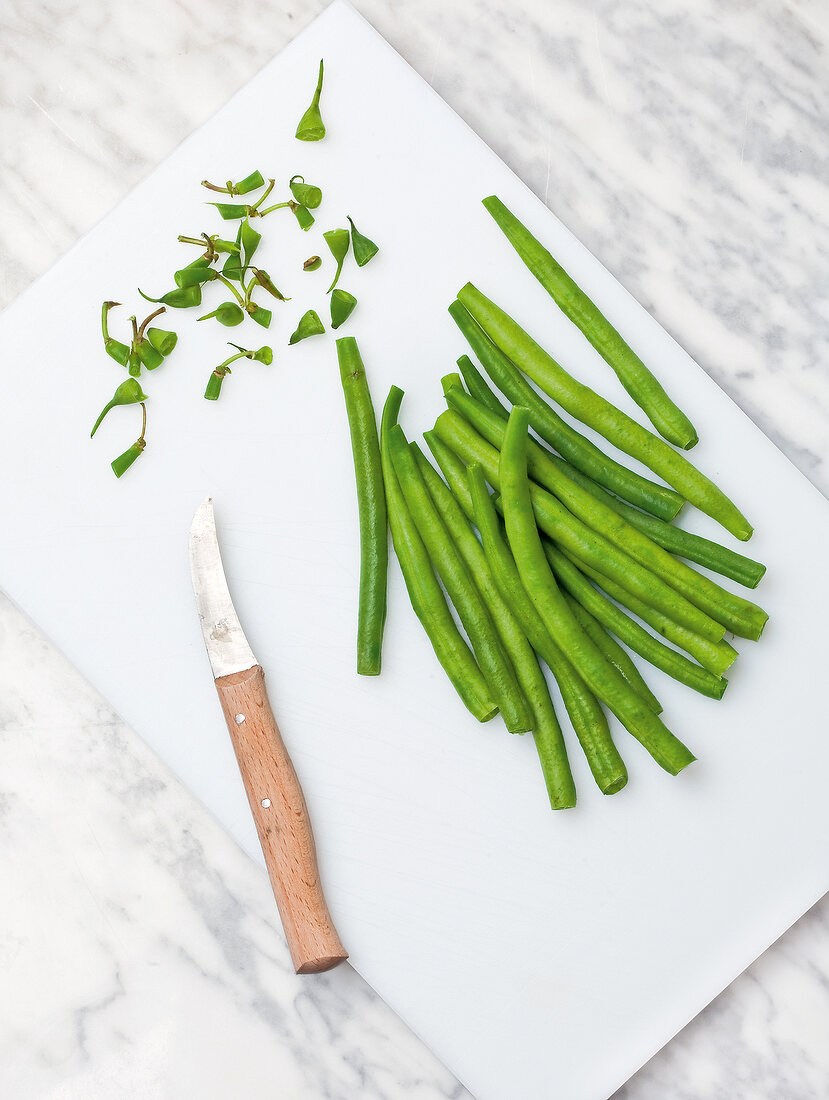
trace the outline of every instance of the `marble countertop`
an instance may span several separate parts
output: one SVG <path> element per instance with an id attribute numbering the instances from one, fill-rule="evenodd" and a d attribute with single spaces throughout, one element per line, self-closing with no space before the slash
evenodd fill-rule
<path id="1" fill-rule="evenodd" d="M 357 7 L 594 252 L 825 494 L 829 495 L 829 227 L 829 155 L 826 150 L 829 16 L 821 0 L 649 2 L 506 0 L 358 0 Z M 260 1091 L 285 1098 L 461 1098 L 466 1092 L 348 966 L 309 981 L 292 975 L 266 877 L 17 608 L 4 599 L 0 604 L 0 849 L 4 873 L 0 928 L 0 1096 L 21 1100 L 131 1097 L 221 1100 Z M 9 2 L 0 11 L 0 304 L 5 304 L 59 256 L 321 10 L 318 0 L 266 5 L 262 0 L 151 0 L 143 5 L 45 0 L 35 6 Z M 615 1095 L 618 1100 L 703 1100 L 751 1096 L 753 1100 L 797 1100 L 825 1096 L 829 1070 L 829 905 L 824 899 Z"/>

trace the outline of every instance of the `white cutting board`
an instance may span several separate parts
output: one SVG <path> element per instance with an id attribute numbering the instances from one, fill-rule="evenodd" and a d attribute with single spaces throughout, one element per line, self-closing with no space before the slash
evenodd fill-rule
<path id="1" fill-rule="evenodd" d="M 0 322 L 3 362 L 0 579 L 15 598 L 257 860 L 261 856 L 204 654 L 189 583 L 186 531 L 197 503 L 213 494 L 235 603 L 268 676 L 274 705 L 307 794 L 331 906 L 355 966 L 481 1100 L 595 1100 L 612 1092 L 821 895 L 827 884 L 829 742 L 825 710 L 828 512 L 826 501 L 496 157 L 350 7 L 337 2 L 9 309 Z M 439 378 L 465 348 L 445 310 L 458 287 L 471 278 L 521 320 L 576 374 L 633 412 L 617 381 L 514 256 L 478 200 L 494 190 L 534 229 L 627 336 L 701 430 L 695 460 L 730 491 L 758 527 L 749 549 L 770 567 L 758 595 L 773 617 L 761 644 L 746 644 L 723 704 L 704 699 L 647 668 L 671 726 L 701 758 L 677 780 L 664 774 L 621 728 L 616 733 L 632 777 L 624 793 L 605 799 L 594 789 L 577 747 L 571 752 L 581 800 L 575 812 L 550 813 L 530 738 L 511 738 L 497 721 L 481 727 L 465 713 L 434 659 L 392 565 L 384 673 L 376 680 L 353 673 L 358 550 L 352 465 L 332 336 L 287 348 L 287 336 L 308 304 L 323 308 L 329 261 L 319 233 L 301 234 L 287 212 L 265 222 L 261 261 L 294 302 L 279 307 L 270 334 L 249 323 L 231 331 L 171 310 L 182 340 L 171 361 L 145 382 L 150 397 L 147 453 L 119 484 L 107 463 L 136 437 L 138 410 L 116 410 L 91 443 L 88 428 L 124 373 L 101 351 L 98 304 L 113 297 L 138 310 L 135 284 L 160 294 L 191 254 L 174 238 L 213 225 L 197 181 L 243 176 L 256 167 L 285 179 L 297 171 L 325 189 L 318 230 L 340 225 L 348 212 L 383 250 L 366 270 L 347 265 L 341 283 L 361 300 L 346 331 L 358 336 L 378 406 L 392 381 L 407 389 L 402 420 L 411 437 L 430 425 L 441 407 Z M 273 367 L 242 362 L 216 405 L 200 396 L 227 338 L 276 348 Z M 330 135 L 319 145 L 298 144 L 291 133 L 312 92 L 319 56 L 326 57 L 324 114 Z M 299 264 L 314 250 L 327 256 L 323 272 L 303 275 Z M 684 521 L 707 535 L 722 534 L 703 516 Z"/>

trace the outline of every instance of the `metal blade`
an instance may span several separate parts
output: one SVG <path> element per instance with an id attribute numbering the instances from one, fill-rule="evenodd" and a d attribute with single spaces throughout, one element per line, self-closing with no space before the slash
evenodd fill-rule
<path id="1" fill-rule="evenodd" d="M 258 663 L 244 634 L 229 593 L 217 539 L 212 499 L 208 497 L 197 509 L 190 530 L 190 557 L 192 581 L 205 644 L 215 678 L 252 668 Z"/>

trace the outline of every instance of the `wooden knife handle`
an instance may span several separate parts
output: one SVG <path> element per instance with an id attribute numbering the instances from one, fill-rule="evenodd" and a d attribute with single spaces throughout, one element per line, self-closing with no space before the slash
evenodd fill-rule
<path id="1" fill-rule="evenodd" d="M 334 927 L 320 884 L 315 845 L 304 796 L 269 703 L 263 669 L 257 665 L 250 669 L 219 678 L 215 681 L 252 811 L 296 974 L 315 973 L 331 969 L 348 957 Z"/>

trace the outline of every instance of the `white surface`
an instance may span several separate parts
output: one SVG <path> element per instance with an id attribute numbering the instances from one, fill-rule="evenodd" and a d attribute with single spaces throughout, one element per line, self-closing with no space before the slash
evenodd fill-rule
<path id="1" fill-rule="evenodd" d="M 5 391 L 19 422 L 4 425 L 6 442 L 41 461 L 42 486 L 22 501 L 3 488 L 4 515 L 21 525 L 2 552 L 8 588 L 252 851 L 256 843 L 209 682 L 187 582 L 186 532 L 192 510 L 208 489 L 223 503 L 226 555 L 237 605 L 270 679 L 278 713 L 308 793 L 335 913 L 358 967 L 480 1096 L 506 1094 L 517 1063 L 526 1071 L 524 1095 L 546 1095 L 545 1064 L 564 1096 L 595 1095 L 623 1079 L 817 896 L 822 887 L 821 712 L 807 694 L 821 660 L 817 619 L 826 602 L 816 558 L 827 532 L 825 502 L 394 56 L 381 47 L 361 75 L 343 28 L 331 28 L 339 10 L 299 41 L 6 315 L 3 335 L 27 392 Z M 468 721 L 435 667 L 394 576 L 386 673 L 376 684 L 353 677 L 354 525 L 350 461 L 333 354 L 328 338 L 279 354 L 270 376 L 235 373 L 217 409 L 198 400 L 215 355 L 216 333 L 190 335 L 153 387 L 148 454 L 118 486 L 105 463 L 135 436 L 129 410 L 107 422 L 108 455 L 79 434 L 120 378 L 98 349 L 96 301 L 130 290 L 136 270 L 153 287 L 181 261 L 172 240 L 199 198 L 186 182 L 212 173 L 204 147 L 216 125 L 226 131 L 220 177 L 240 158 L 295 163 L 328 186 L 322 229 L 350 214 L 385 250 L 369 268 L 342 281 L 363 300 L 353 324 L 378 396 L 392 379 L 409 386 L 406 426 L 424 428 L 438 408 L 437 379 L 462 349 L 442 308 L 467 276 L 525 315 L 561 358 L 621 402 L 612 382 L 550 312 L 543 328 L 536 319 L 547 306 L 542 292 L 513 262 L 477 199 L 494 188 L 535 223 L 603 304 L 621 311 L 638 349 L 660 351 L 661 374 L 703 430 L 698 458 L 709 472 L 730 471 L 729 487 L 760 529 L 750 547 L 771 566 L 761 594 L 775 620 L 718 708 L 651 675 L 675 728 L 703 758 L 693 773 L 672 782 L 623 741 L 633 778 L 628 791 L 609 801 L 592 792 L 581 768 L 582 807 L 565 819 L 546 812 L 530 744 Z M 304 76 L 318 51 L 340 64 L 344 82 L 325 113 L 332 138 L 314 152 L 249 142 L 237 120 L 264 80 L 291 119 L 305 97 Z M 89 375 L 67 373 L 60 323 L 74 312 L 90 321 L 72 351 Z M 264 466 L 283 455 L 284 468 L 253 486 L 237 478 L 252 456 Z M 36 301 L 58 301 L 51 347 L 34 317 Z M 225 449 L 217 455 L 205 416 L 220 413 Z M 344 207 L 357 196 L 372 223 Z M 739 770 L 741 756 L 760 747 L 759 760 Z M 337 47 L 316 44 L 327 22 Z M 789 702 L 798 697 L 798 726 L 791 728 Z M 293 313 L 280 326 L 283 342 L 293 326 Z M 26 350 L 37 331 L 38 357 Z"/>

